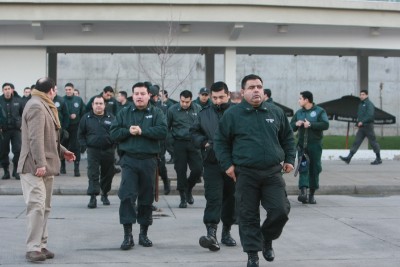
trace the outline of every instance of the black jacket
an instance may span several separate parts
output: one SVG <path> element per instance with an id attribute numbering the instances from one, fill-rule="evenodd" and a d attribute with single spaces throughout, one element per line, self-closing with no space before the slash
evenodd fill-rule
<path id="1" fill-rule="evenodd" d="M 9 130 L 13 130 L 17 129 L 20 130 L 21 126 L 21 119 L 23 111 L 24 105 L 24 103 L 20 97 L 17 97 L 13 96 L 9 99 L 5 99 L 4 95 L 3 95 L 1 96 L 0 97 L 0 105 L 2 108 L 1 112 L 4 118 L 2 124 L 0 124 L 0 128 L 4 131 Z"/>
<path id="2" fill-rule="evenodd" d="M 78 132 L 78 141 L 81 146 L 85 146 L 89 148 L 106 149 L 112 148 L 114 145 L 110 135 L 110 130 L 113 119 L 114 121 L 114 117 L 106 111 L 103 116 L 99 116 L 94 114 L 92 110 L 83 116 L 80 122 Z"/>

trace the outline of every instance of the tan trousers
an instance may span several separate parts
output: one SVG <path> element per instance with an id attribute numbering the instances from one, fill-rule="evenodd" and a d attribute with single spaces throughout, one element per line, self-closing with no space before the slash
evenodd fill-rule
<path id="1" fill-rule="evenodd" d="M 25 174 L 20 174 L 22 189 L 25 202 L 27 206 L 27 212 L 26 210 L 28 224 L 26 244 L 27 242 L 27 251 L 41 251 L 42 248 L 46 248 L 48 235 L 47 226 L 47 222 L 50 211 L 54 176 L 40 177 L 35 176 L 32 174 L 27 173 Z"/>

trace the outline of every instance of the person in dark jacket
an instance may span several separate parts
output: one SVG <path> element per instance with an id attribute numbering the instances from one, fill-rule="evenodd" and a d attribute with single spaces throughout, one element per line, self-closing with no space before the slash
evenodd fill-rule
<path id="1" fill-rule="evenodd" d="M 167 118 L 168 129 L 170 129 L 174 140 L 174 152 L 175 154 L 174 167 L 177 174 L 177 188 L 180 194 L 181 201 L 178 208 L 187 208 L 187 203 L 192 204 L 194 203 L 194 199 L 192 195 L 192 190 L 198 180 L 202 174 L 202 160 L 200 150 L 194 146 L 191 140 L 191 135 L 189 131 L 190 127 L 198 120 L 197 116 L 201 109 L 200 106 L 192 102 L 192 92 L 185 90 L 180 93 L 180 102 L 172 106 L 168 109 Z M 188 164 L 191 171 L 189 177 L 187 177 L 187 172 Z"/>
<path id="2" fill-rule="evenodd" d="M 202 109 L 206 108 L 206 107 L 211 105 L 212 103 L 210 99 L 209 93 L 209 89 L 205 87 L 202 87 L 199 91 L 198 96 L 193 102 L 201 106 Z"/>
<path id="3" fill-rule="evenodd" d="M 88 102 L 86 106 L 86 112 L 90 112 L 88 111 L 92 110 L 92 103 L 95 97 L 99 96 L 103 97 L 103 98 L 105 102 L 107 112 L 112 115 L 115 116 L 117 112 L 117 100 L 113 97 L 114 93 L 114 91 L 112 87 L 110 86 L 106 86 L 100 94 L 96 96 L 93 96 Z"/>
<path id="4" fill-rule="evenodd" d="M 58 93 L 58 89 L 56 85 L 55 87 L 55 91 L 56 95 L 53 100 L 54 103 L 56 107 L 57 107 L 59 120 L 61 124 L 60 134 L 60 138 L 62 143 L 67 143 L 68 141 L 69 135 L 67 131 L 69 124 L 69 115 L 68 107 L 63 96 L 62 98 Z M 66 173 L 65 164 L 64 165 L 60 167 L 60 171 L 61 175 Z"/>
<path id="5" fill-rule="evenodd" d="M 20 176 L 17 172 L 18 164 L 21 148 L 21 119 L 23 111 L 24 106 L 24 102 L 20 97 L 16 97 L 14 93 L 14 85 L 10 83 L 4 83 L 2 86 L 3 95 L 0 96 L 0 105 L 2 108 L 1 112 L 3 113 L 4 117 L 3 123 L 0 126 L 0 130 L 2 134 L 2 138 L 0 140 L 0 159 L 1 165 L 4 170 L 4 174 L 1 179 L 10 179 L 11 176 L 9 170 L 10 160 L 9 162 L 10 144 L 11 142 L 13 157 L 12 161 L 13 163 L 13 167 L 12 176 L 19 180 Z"/>
<path id="6" fill-rule="evenodd" d="M 375 107 L 373 103 L 369 99 L 368 94 L 368 90 L 360 90 L 360 97 L 361 101 L 358 107 L 356 127 L 357 125 L 358 129 L 355 140 L 350 150 L 350 152 L 347 157 L 340 156 L 340 159 L 348 164 L 350 163 L 351 159 L 357 151 L 366 137 L 373 150 L 376 155 L 376 159 L 370 165 L 378 165 L 382 163 L 382 160 L 380 154 L 380 147 L 378 142 L 377 142 L 374 130 L 374 123 Z"/>
<path id="7" fill-rule="evenodd" d="M 119 148 L 122 152 L 122 156 L 120 164 L 122 168 L 121 183 L 118 195 L 120 199 L 119 217 L 124 229 L 124 239 L 121 245 L 121 250 L 128 250 L 134 246 L 134 242 L 132 234 L 132 224 L 137 222 L 140 224 L 139 245 L 147 247 L 151 247 L 152 243 L 147 235 L 148 228 L 152 223 L 152 205 L 154 198 L 154 191 L 157 163 L 157 155 L 160 150 L 159 141 L 166 139 L 167 129 L 165 116 L 159 108 L 149 105 L 150 96 L 149 89 L 144 83 L 139 82 L 132 87 L 133 97 L 133 102 L 132 107 L 122 109 L 117 115 L 111 127 L 111 136 L 114 141 L 118 143 Z M 134 207 L 137 198 L 138 204 L 137 213 Z"/>
<path id="8" fill-rule="evenodd" d="M 290 207 L 285 188 L 285 183 L 281 172 L 290 173 L 293 169 L 296 153 L 293 133 L 287 118 L 281 109 L 264 101 L 263 92 L 263 83 L 261 77 L 251 74 L 242 79 L 241 92 L 244 97 L 242 102 L 232 107 L 225 112 L 220 121 L 219 126 L 214 138 L 214 149 L 217 158 L 222 168 L 230 178 L 236 181 L 235 195 L 236 203 L 236 214 L 239 225 L 239 233 L 243 249 L 248 255 L 248 266 L 259 266 L 258 251 L 262 251 L 264 258 L 268 261 L 273 261 L 275 256 L 271 241 L 279 238 L 288 219 Z M 260 228 L 260 203 L 267 212 L 267 216 Z"/>
<path id="9" fill-rule="evenodd" d="M 207 231 L 207 235 L 200 238 L 199 243 L 202 247 L 209 249 L 211 251 L 217 251 L 220 249 L 216 235 L 218 225 L 221 219 L 223 224 L 221 239 L 221 243 L 227 246 L 236 246 L 236 241 L 231 237 L 230 233 L 231 227 L 235 220 L 235 198 L 234 200 L 235 185 L 234 181 L 220 168 L 213 149 L 214 137 L 220 119 L 224 113 L 231 105 L 229 97 L 230 94 L 227 85 L 223 82 L 216 82 L 210 86 L 212 104 L 204 109 L 199 113 L 198 120 L 190 129 L 195 147 L 201 149 L 203 155 L 203 159 L 204 175 L 203 173 L 206 204 L 204 212 L 203 221 L 206 226 Z"/>
<path id="10" fill-rule="evenodd" d="M 104 99 L 100 96 L 96 96 L 92 102 L 92 110 L 84 115 L 80 122 L 78 133 L 78 138 L 82 153 L 87 148 L 88 174 L 89 183 L 87 193 L 91 197 L 87 208 L 97 208 L 97 203 L 96 196 L 100 194 L 101 190 L 101 200 L 104 205 L 111 205 L 107 195 L 111 189 L 112 182 L 114 175 L 114 159 L 115 147 L 110 135 L 110 128 L 114 117 L 105 110 L 105 104 Z"/>
<path id="11" fill-rule="evenodd" d="M 170 159 L 165 163 L 167 164 L 172 164 L 174 163 L 174 159 L 173 142 L 174 141 L 172 136 L 171 131 L 168 131 L 166 142 L 166 150 L 169 154 L 170 155 Z M 170 98 L 169 99 L 168 91 L 166 90 L 160 90 L 160 98 L 162 103 L 167 106 L 167 110 L 173 105 L 179 102 L 177 102 L 177 101 Z"/>
<path id="12" fill-rule="evenodd" d="M 314 196 L 315 191 L 319 188 L 319 175 L 322 170 L 321 164 L 322 148 L 323 131 L 329 129 L 329 124 L 328 117 L 324 109 L 318 106 L 313 103 L 313 94 L 308 91 L 300 92 L 299 102 L 301 108 L 293 116 L 290 123 L 294 132 L 298 132 L 298 156 L 302 157 L 304 152 L 308 157 L 308 162 L 303 161 L 303 166 L 299 169 L 300 176 L 298 186 L 299 184 L 300 193 L 297 200 L 303 203 L 316 204 Z M 309 196 L 307 192 L 308 187 L 310 189 Z"/>

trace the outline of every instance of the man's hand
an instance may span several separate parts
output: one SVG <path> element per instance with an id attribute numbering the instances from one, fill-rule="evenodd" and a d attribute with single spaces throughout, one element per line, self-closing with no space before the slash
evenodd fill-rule
<path id="1" fill-rule="evenodd" d="M 364 126 L 363 125 L 362 122 L 358 122 L 357 126 L 360 127 Z"/>
<path id="2" fill-rule="evenodd" d="M 299 120 L 294 124 L 298 127 L 301 127 L 304 123 L 304 121 L 300 120 Z"/>
<path id="3" fill-rule="evenodd" d="M 70 114 L 70 119 L 75 119 L 77 117 L 76 114 Z"/>
<path id="4" fill-rule="evenodd" d="M 37 169 L 35 173 L 36 176 L 39 177 L 43 177 L 45 175 L 46 171 L 46 167 L 45 166 L 43 167 L 37 168 Z"/>
<path id="5" fill-rule="evenodd" d="M 235 173 L 234 169 L 235 171 L 235 166 L 234 165 L 230 166 L 226 171 L 226 174 L 232 179 L 233 179 L 234 182 L 236 182 L 236 177 Z"/>
<path id="6" fill-rule="evenodd" d="M 135 125 L 131 126 L 129 129 L 129 133 L 130 131 L 131 135 L 141 135 L 142 131 L 140 127 L 138 126 L 133 126 Z"/>
<path id="7" fill-rule="evenodd" d="M 69 151 L 65 151 L 64 154 L 64 158 L 69 162 L 76 160 L 76 157 L 73 152 Z"/>
<path id="8" fill-rule="evenodd" d="M 285 173 L 290 173 L 294 168 L 294 166 L 292 164 L 288 163 L 284 163 L 283 166 L 283 168 L 282 168 Z"/>
<path id="9" fill-rule="evenodd" d="M 305 121 L 303 125 L 304 125 L 304 128 L 308 128 L 312 125 L 311 124 L 306 118 Z"/>

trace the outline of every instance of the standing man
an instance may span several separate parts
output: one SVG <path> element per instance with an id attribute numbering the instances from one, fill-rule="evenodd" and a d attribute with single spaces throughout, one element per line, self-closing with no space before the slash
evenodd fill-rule
<path id="1" fill-rule="evenodd" d="M 221 219 L 223 223 L 221 242 L 227 246 L 236 246 L 236 241 L 231 237 L 230 233 L 231 227 L 235 220 L 235 198 L 234 200 L 235 185 L 234 181 L 222 170 L 217 161 L 213 147 L 214 145 L 214 136 L 220 119 L 224 113 L 231 105 L 229 100 L 230 98 L 228 86 L 223 82 L 216 82 L 210 87 L 212 105 L 205 108 L 199 113 L 198 120 L 190 129 L 193 142 L 196 148 L 200 148 L 203 154 L 204 180 L 205 197 L 207 202 L 204 212 L 203 221 L 206 226 L 207 231 L 207 235 L 200 238 L 199 243 L 202 247 L 206 248 L 212 251 L 217 251 L 220 249 L 216 235 L 218 225 Z"/>
<path id="2" fill-rule="evenodd" d="M 101 94 L 97 95 L 102 97 L 104 97 L 103 98 L 105 102 L 107 112 L 112 115 L 115 116 L 117 112 L 117 100 L 113 97 L 114 93 L 114 91 L 112 87 L 110 86 L 106 86 Z M 92 111 L 92 103 L 94 99 L 97 96 L 93 96 L 88 102 L 86 106 L 86 112 L 89 112 L 91 109 Z"/>
<path id="3" fill-rule="evenodd" d="M 27 248 L 26 259 L 31 262 L 44 261 L 44 260 L 54 258 L 54 254 L 47 249 L 47 241 L 48 237 L 47 222 L 51 208 L 51 203 L 54 175 L 58 174 L 60 167 L 60 156 L 69 161 L 75 160 L 74 154 L 66 149 L 60 144 L 59 131 L 61 127 L 60 123 L 58 119 L 57 110 L 52 100 L 56 94 L 54 90 L 55 85 L 54 81 L 49 78 L 41 78 L 36 83 L 35 89 L 32 90 L 32 98 L 27 104 L 22 116 L 22 147 L 18 170 L 21 176 L 21 182 L 24 199 L 27 206 L 26 214 L 28 219 Z"/>
<path id="4" fill-rule="evenodd" d="M 119 148 L 122 152 L 122 157 L 120 163 L 122 168 L 121 183 L 118 195 L 121 201 L 119 210 L 120 222 L 124 228 L 124 239 L 121 245 L 121 250 L 128 250 L 134 246 L 134 242 L 132 234 L 132 224 L 137 222 L 140 224 L 139 245 L 146 247 L 151 247 L 152 243 L 147 236 L 148 228 L 152 223 L 152 204 L 154 199 L 156 171 L 157 165 L 157 155 L 160 150 L 159 142 L 165 139 L 167 132 L 167 128 L 165 116 L 161 110 L 153 106 L 149 105 L 150 96 L 149 89 L 144 83 L 139 82 L 132 87 L 133 99 L 132 107 L 122 109 L 117 115 L 111 127 L 111 136 L 113 140 L 119 144 Z M 137 213 L 134 207 L 137 198 L 138 204 Z"/>
<path id="5" fill-rule="evenodd" d="M 108 198 L 108 193 L 111 189 L 112 182 L 114 174 L 114 152 L 115 154 L 114 142 L 111 140 L 110 131 L 111 124 L 115 117 L 105 111 L 105 104 L 104 99 L 100 96 L 96 96 L 92 102 L 92 110 L 84 115 L 80 122 L 78 133 L 78 138 L 81 149 L 81 153 L 87 147 L 88 172 L 89 186 L 88 184 L 87 194 L 91 197 L 87 208 L 97 208 L 97 203 L 96 196 L 100 194 L 101 190 L 101 200 L 104 205 L 110 205 L 110 202 Z"/>
<path id="6" fill-rule="evenodd" d="M 376 139 L 374 128 L 374 119 L 375 107 L 373 103 L 369 99 L 368 94 L 368 90 L 360 90 L 360 97 L 361 101 L 358 107 L 356 127 L 357 125 L 358 129 L 355 140 L 353 144 L 347 157 L 340 156 L 340 159 L 348 164 L 350 163 L 352 157 L 356 153 L 366 136 L 368 141 L 376 155 L 376 159 L 370 165 L 378 165 L 382 163 L 380 155 L 380 147 Z"/>
<path id="7" fill-rule="evenodd" d="M 208 88 L 204 87 L 199 90 L 198 96 L 196 100 L 194 100 L 194 104 L 195 103 L 201 106 L 202 110 L 203 109 L 206 107 L 211 105 L 212 103 L 209 96 L 209 92 Z"/>
<path id="8" fill-rule="evenodd" d="M 305 168 L 300 168 L 299 186 L 300 192 L 298 197 L 298 201 L 303 203 L 316 204 L 316 201 L 314 197 L 315 192 L 319 187 L 319 175 L 322 170 L 321 164 L 322 148 L 323 131 L 329 129 L 329 124 L 328 117 L 324 109 L 314 104 L 313 99 L 313 94 L 308 91 L 300 92 L 300 96 L 298 102 L 301 108 L 294 115 L 291 120 L 290 124 L 294 132 L 298 131 L 298 156 L 300 159 L 305 153 L 308 160 Z M 310 189 L 309 196 L 307 193 L 308 187 Z"/>
<path id="9" fill-rule="evenodd" d="M 67 129 L 69 136 L 68 142 L 62 144 L 65 146 L 75 154 L 76 158 L 74 162 L 74 177 L 80 177 L 79 165 L 81 157 L 80 153 L 80 149 L 78 141 L 78 129 L 80 120 L 85 113 L 85 106 L 83 100 L 78 96 L 74 96 L 74 85 L 71 83 L 67 83 L 65 86 L 65 91 L 66 95 L 64 97 L 65 103 L 67 104 L 69 112 L 69 125 Z M 65 170 L 65 160 L 61 160 L 61 168 Z"/>
<path id="10" fill-rule="evenodd" d="M 127 99 L 127 92 L 125 91 L 120 91 L 118 92 L 117 101 L 117 108 L 116 115 L 122 109 L 127 107 L 131 105 L 131 101 L 130 103 Z"/>
<path id="11" fill-rule="evenodd" d="M 167 137 L 165 142 L 166 144 L 166 151 L 169 153 L 170 157 L 169 161 L 166 162 L 166 164 L 173 164 L 174 162 L 173 140 L 173 139 L 172 135 L 170 131 L 168 131 Z M 177 103 L 179 103 L 178 102 L 170 98 L 169 99 L 168 91 L 166 90 L 161 90 L 160 93 L 161 102 L 167 106 L 167 110 L 173 105 Z"/>
<path id="12" fill-rule="evenodd" d="M 198 120 L 198 113 L 202 110 L 200 106 L 192 102 L 192 92 L 185 90 L 180 93 L 180 102 L 171 106 L 168 110 L 167 117 L 168 129 L 170 129 L 174 140 L 174 155 L 175 153 L 174 167 L 177 174 L 177 188 L 180 194 L 181 201 L 178 208 L 187 208 L 187 203 L 192 205 L 194 201 L 192 194 L 192 190 L 202 173 L 202 160 L 200 150 L 195 148 L 191 140 L 191 135 L 189 131 L 190 127 Z M 187 170 L 188 164 L 191 171 L 189 177 L 187 177 Z"/>
<path id="13" fill-rule="evenodd" d="M 222 168 L 230 178 L 236 181 L 236 209 L 239 225 L 239 232 L 243 249 L 248 255 L 248 267 L 259 267 L 258 251 L 262 251 L 264 258 L 268 261 L 273 261 L 275 256 L 272 246 L 272 240 L 278 239 L 288 219 L 290 207 L 285 188 L 285 182 L 282 176 L 282 171 L 286 173 L 292 172 L 296 154 L 293 133 L 289 123 L 283 111 L 274 105 L 264 102 L 262 80 L 258 75 L 251 74 L 243 78 L 241 85 L 241 92 L 244 97 L 241 103 L 234 106 L 226 111 L 220 121 L 214 140 L 214 150 Z M 260 228 L 260 214 L 259 209 L 260 203 L 267 212 L 267 217 Z"/>
<path id="14" fill-rule="evenodd" d="M 1 179 L 10 179 L 9 165 L 10 165 L 9 157 L 10 149 L 10 142 L 12 149 L 13 157 L 12 161 L 13 163 L 13 167 L 12 176 L 19 180 L 20 176 L 17 172 L 18 164 L 18 160 L 20 155 L 21 147 L 21 118 L 24 108 L 24 104 L 21 98 L 14 95 L 14 85 L 10 83 L 4 83 L 2 86 L 3 95 L 0 96 L 0 105 L 2 108 L 1 112 L 2 112 L 4 116 L 4 120 L 2 124 L 0 124 L 0 130 L 3 136 L 0 140 L 0 161 L 2 166 L 4 170 L 4 174 Z"/>

